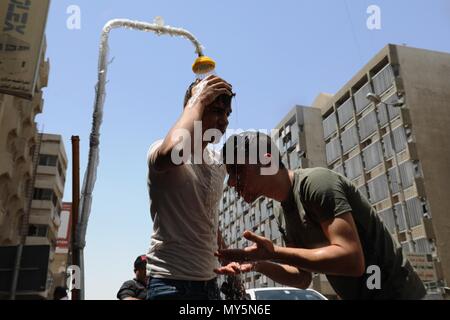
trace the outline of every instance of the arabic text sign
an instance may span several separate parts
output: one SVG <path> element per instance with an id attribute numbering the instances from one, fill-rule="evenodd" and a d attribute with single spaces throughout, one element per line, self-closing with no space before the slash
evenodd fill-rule
<path id="1" fill-rule="evenodd" d="M 33 95 L 39 68 L 40 56 L 50 0 L 0 0 L 0 92 L 25 98 L 31 99 Z"/>

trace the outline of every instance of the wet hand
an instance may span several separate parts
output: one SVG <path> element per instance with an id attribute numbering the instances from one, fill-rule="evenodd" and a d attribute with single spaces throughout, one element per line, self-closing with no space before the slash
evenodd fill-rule
<path id="1" fill-rule="evenodd" d="M 214 272 L 219 275 L 236 275 L 253 271 L 254 269 L 255 264 L 253 263 L 246 263 L 242 264 L 235 262 L 231 262 L 231 263 L 216 269 L 214 269 Z"/>
<path id="2" fill-rule="evenodd" d="M 231 96 L 233 95 L 232 90 L 232 86 L 228 83 L 222 79 L 214 75 L 210 75 L 198 83 L 192 90 L 192 96 L 187 105 L 187 107 L 192 108 L 199 105 L 204 108 L 208 106 L 214 102 L 218 96 L 225 94 Z"/>
<path id="3" fill-rule="evenodd" d="M 235 249 L 219 250 L 215 255 L 221 259 L 232 261 L 244 262 L 252 261 L 269 260 L 273 258 L 275 252 L 275 248 L 272 242 L 268 239 L 257 235 L 249 231 L 245 231 L 243 235 L 245 238 L 255 243 L 253 246 L 247 247 L 243 249 Z"/>

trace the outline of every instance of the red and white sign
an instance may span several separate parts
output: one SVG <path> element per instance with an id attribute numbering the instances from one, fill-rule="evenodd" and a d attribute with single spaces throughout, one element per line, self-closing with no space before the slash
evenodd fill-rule
<path id="1" fill-rule="evenodd" d="M 61 212 L 60 217 L 61 223 L 58 230 L 57 242 L 56 249 L 56 253 L 68 253 L 70 245 L 71 237 L 71 227 L 72 207 L 72 203 L 63 203 Z"/>

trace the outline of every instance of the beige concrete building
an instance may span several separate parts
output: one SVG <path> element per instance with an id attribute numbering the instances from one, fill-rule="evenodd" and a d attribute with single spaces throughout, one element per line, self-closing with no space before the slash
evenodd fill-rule
<path id="1" fill-rule="evenodd" d="M 26 235 L 25 245 L 50 245 L 49 269 L 47 280 L 46 290 L 41 292 L 17 292 L 17 299 L 30 298 L 51 298 L 55 284 L 61 283 L 62 270 L 54 263 L 57 232 L 60 224 L 59 216 L 61 209 L 67 163 L 67 158 L 62 141 L 60 136 L 55 135 L 39 134 L 35 119 L 36 115 L 42 112 L 44 103 L 42 89 L 47 86 L 49 73 L 49 61 L 45 59 L 46 45 L 44 40 L 35 95 L 32 101 L 5 94 L 0 94 L 0 247 L 8 247 L 17 246 L 21 241 L 21 234 Z M 3 298 L 8 297 L 9 292 L 0 293 Z M 29 215 L 25 216 L 28 211 Z"/>
<path id="2" fill-rule="evenodd" d="M 416 268 L 430 293 L 443 293 L 450 280 L 450 217 L 449 213 L 450 199 L 447 194 L 447 185 L 450 180 L 450 84 L 450 54 L 393 45 L 388 45 L 382 50 L 334 96 L 321 94 L 313 105 L 322 110 L 324 137 L 327 166 L 351 179 L 369 199 L 390 231 L 402 246 L 404 252 Z M 369 93 L 375 93 L 383 103 L 375 103 L 366 98 Z M 393 104 L 399 102 L 402 107 L 386 106 L 384 103 Z"/>
<path id="3" fill-rule="evenodd" d="M 28 235 L 26 239 L 26 245 L 50 245 L 49 269 L 47 281 L 49 285 L 46 291 L 38 293 L 45 298 L 52 298 L 54 286 L 64 284 L 65 268 L 61 270 L 62 264 L 61 257 L 55 260 L 58 231 L 61 224 L 60 215 L 61 215 L 67 164 L 67 157 L 61 136 L 52 134 L 43 134 L 40 146 L 39 161 L 37 168 L 36 176 L 28 228 Z"/>
<path id="4" fill-rule="evenodd" d="M 450 54 L 392 45 L 387 45 L 335 95 L 322 93 L 316 98 L 312 108 L 296 107 L 276 126 L 280 136 L 279 143 L 284 162 L 290 169 L 322 166 L 327 167 L 347 176 L 371 202 L 390 231 L 402 246 L 403 251 L 416 269 L 430 293 L 435 297 L 446 296 L 450 279 L 450 197 L 446 197 L 447 183 L 450 179 L 450 61 Z M 240 236 L 247 229 L 272 239 L 276 244 L 283 244 L 273 214 L 274 202 L 261 197 L 250 205 L 243 203 L 229 187 L 225 186 L 220 211 L 219 222 L 226 241 L 233 247 L 242 247 L 249 244 Z M 244 280 L 247 288 L 277 286 L 274 282 L 259 274 L 249 273 Z M 335 294 L 324 275 L 314 275 L 312 287 L 332 299 Z M 366 97 L 370 93 L 377 95 L 383 103 L 373 102 Z M 399 103 L 399 107 L 384 105 Z"/>
<path id="5" fill-rule="evenodd" d="M 47 87 L 49 71 L 49 62 L 44 59 L 46 50 L 44 45 L 42 55 L 36 92 L 32 101 L 27 100 L 4 94 L 0 94 L 0 246 L 17 245 L 20 240 L 20 229 L 26 210 L 28 194 L 32 192 L 30 185 L 33 173 L 33 156 L 38 137 L 35 119 L 36 115 L 42 112 L 43 108 L 42 88 Z"/>

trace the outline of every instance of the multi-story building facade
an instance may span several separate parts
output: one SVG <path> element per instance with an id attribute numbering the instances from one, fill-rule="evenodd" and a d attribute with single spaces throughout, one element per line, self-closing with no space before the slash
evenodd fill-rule
<path id="1" fill-rule="evenodd" d="M 50 222 L 50 216 L 46 218 L 38 217 L 40 208 L 36 203 L 35 198 L 48 196 L 45 190 L 36 189 L 33 185 L 34 180 L 37 186 L 43 184 L 49 169 L 45 169 L 44 162 L 49 160 L 48 164 L 52 164 L 51 159 L 42 159 L 48 149 L 52 149 L 53 139 L 51 135 L 45 135 L 38 133 L 35 117 L 43 111 L 44 102 L 42 89 L 47 86 L 50 66 L 49 61 L 45 59 L 46 43 L 44 38 L 40 61 L 39 71 L 33 98 L 29 100 L 6 94 L 0 94 L 0 247 L 15 247 L 21 243 L 24 235 L 25 239 L 24 245 L 54 244 L 52 229 L 57 228 L 58 220 L 56 206 L 53 215 L 53 226 Z M 51 273 L 49 273 L 46 292 L 28 292 L 24 295 L 17 291 L 17 298 L 50 298 L 52 279 Z M 64 176 L 67 164 L 67 158 L 62 146 L 60 169 Z M 55 200 L 60 201 L 62 195 L 64 183 L 60 181 L 57 188 L 58 192 Z M 9 296 L 10 291 L 2 291 L 0 295 L 3 299 Z M 53 258 L 51 249 L 49 264 Z M 47 225 L 49 229 L 43 226 Z"/>
<path id="2" fill-rule="evenodd" d="M 28 235 L 26 239 L 26 245 L 45 245 L 50 246 L 48 277 L 48 285 L 45 291 L 38 293 L 44 298 L 51 298 L 55 284 L 60 285 L 62 276 L 65 275 L 65 270 L 60 270 L 59 265 L 59 261 L 55 261 L 55 257 L 57 246 L 58 231 L 61 224 L 62 199 L 63 199 L 67 165 L 67 156 L 65 150 L 63 141 L 61 136 L 52 134 L 43 134 L 41 136 L 39 156 L 33 195 L 30 215 L 28 223 Z"/>
<path id="3" fill-rule="evenodd" d="M 388 45 L 378 54 L 334 96 L 321 96 L 313 106 L 322 109 L 324 137 L 327 166 L 351 179 L 368 198 L 389 230 L 402 246 L 403 251 L 415 266 L 430 292 L 441 292 L 450 279 L 450 216 L 448 212 L 450 199 L 445 193 L 446 185 L 450 178 L 450 129 L 448 125 L 450 118 L 450 54 L 415 49 L 402 46 Z M 377 98 L 369 100 L 367 94 L 374 94 Z"/>
<path id="4" fill-rule="evenodd" d="M 295 106 L 282 120 L 276 127 L 275 131 L 267 134 L 272 134 L 280 150 L 283 162 L 287 168 L 291 169 L 326 166 L 322 128 L 322 121 L 320 109 L 300 106 Z M 238 197 L 233 188 L 225 186 L 222 201 L 220 205 L 219 225 L 225 242 L 231 247 L 238 248 L 249 245 L 246 239 L 241 236 L 246 229 L 271 239 L 276 245 L 285 245 L 274 214 L 274 207 L 280 205 L 276 201 L 262 197 L 258 199 L 252 204 L 248 204 Z M 252 288 L 278 286 L 274 281 L 262 275 L 253 272 L 245 275 L 244 281 L 246 288 Z M 318 275 L 314 278 L 313 287 L 318 286 L 322 293 L 332 298 L 335 294 L 324 278 Z"/>
<path id="5" fill-rule="evenodd" d="M 392 45 L 388 45 L 382 50 L 335 95 L 320 94 L 311 108 L 297 107 L 286 116 L 277 127 L 279 135 L 279 144 L 284 162 L 290 169 L 322 166 L 327 167 L 348 177 L 371 202 L 390 232 L 401 245 L 404 253 L 415 267 L 430 293 L 444 294 L 450 278 L 450 216 L 446 213 L 450 203 L 450 197 L 445 196 L 446 182 L 450 180 L 450 130 L 448 126 L 450 119 L 450 54 Z M 249 244 L 241 236 L 243 231 L 248 229 L 271 239 L 278 245 L 283 244 L 273 213 L 274 201 L 262 197 L 250 205 L 243 203 L 229 187 L 225 186 L 223 200 L 220 207 L 220 226 L 226 241 L 233 247 L 242 247 Z M 249 273 L 244 280 L 247 288 L 278 285 L 260 274 Z M 314 275 L 312 287 L 330 297 L 336 295 L 323 275 Z M 367 97 L 369 93 L 380 99 L 381 103 Z M 317 120 L 317 110 L 321 110 L 321 119 Z"/>
<path id="6" fill-rule="evenodd" d="M 45 60 L 45 45 L 41 54 L 41 61 L 38 80 L 34 97 L 31 101 L 5 94 L 0 94 L 0 246 L 17 245 L 20 241 L 20 233 L 23 219 L 27 208 L 29 193 L 33 173 L 33 156 L 39 138 L 35 121 L 36 115 L 42 112 L 44 103 L 42 89 L 48 85 L 49 62 Z"/>

